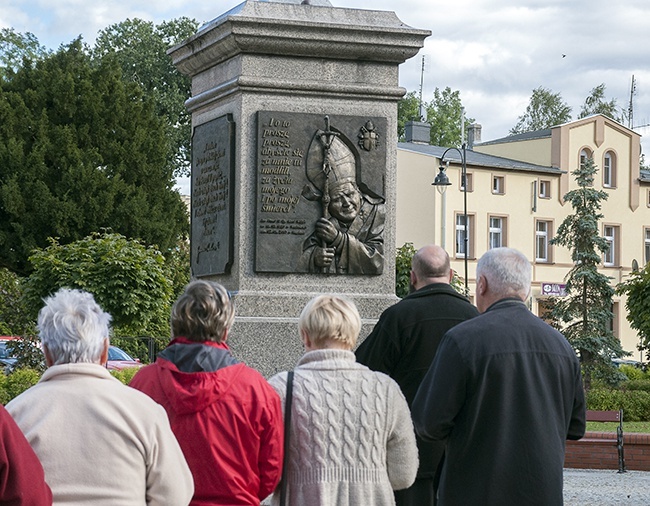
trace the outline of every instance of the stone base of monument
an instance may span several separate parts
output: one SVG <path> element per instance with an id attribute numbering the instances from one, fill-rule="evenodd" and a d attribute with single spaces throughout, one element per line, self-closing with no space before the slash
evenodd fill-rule
<path id="1" fill-rule="evenodd" d="M 298 318 L 302 309 L 311 298 L 320 293 L 307 293 L 285 294 L 261 293 L 239 294 L 235 295 L 236 319 L 229 336 L 228 343 L 234 354 L 238 359 L 261 372 L 267 378 L 278 372 L 293 369 L 304 352 L 298 331 Z M 362 317 L 362 329 L 358 341 L 359 345 L 372 330 L 378 317 L 386 307 L 398 301 L 398 297 L 374 296 L 347 294 L 356 304 Z"/>

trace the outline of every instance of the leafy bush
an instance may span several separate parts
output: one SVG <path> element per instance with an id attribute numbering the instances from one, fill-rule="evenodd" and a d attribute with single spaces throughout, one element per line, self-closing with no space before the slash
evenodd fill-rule
<path id="1" fill-rule="evenodd" d="M 639 390 L 630 390 L 626 391 L 614 389 L 598 389 L 592 388 L 587 394 L 587 409 L 594 410 L 614 410 L 623 409 L 624 413 L 624 420 L 631 421 L 650 421 L 650 392 Z"/>
<path id="2" fill-rule="evenodd" d="M 34 369 L 26 368 L 20 368 L 15 370 L 7 376 L 2 378 L 1 385 L 0 399 L 5 403 L 16 397 L 29 388 L 35 385 L 39 380 L 41 376 L 40 372 Z"/>
<path id="3" fill-rule="evenodd" d="M 396 295 L 401 298 L 403 298 L 408 295 L 410 286 L 410 281 L 411 263 L 413 256 L 416 252 L 412 243 L 408 242 L 397 249 L 395 268 L 396 268 L 396 280 L 395 285 Z"/>
<path id="4" fill-rule="evenodd" d="M 641 379 L 626 381 L 621 387 L 622 390 L 637 391 L 643 391 L 650 392 L 650 379 L 646 378 Z"/>
<path id="5" fill-rule="evenodd" d="M 132 368 L 127 368 L 120 371 L 111 371 L 111 375 L 113 376 L 121 382 L 126 385 L 128 385 L 133 377 L 138 372 L 139 368 L 134 367 Z"/>
<path id="6" fill-rule="evenodd" d="M 644 371 L 640 369 L 631 365 L 623 364 L 618 369 L 630 380 L 639 380 L 645 377 Z"/>

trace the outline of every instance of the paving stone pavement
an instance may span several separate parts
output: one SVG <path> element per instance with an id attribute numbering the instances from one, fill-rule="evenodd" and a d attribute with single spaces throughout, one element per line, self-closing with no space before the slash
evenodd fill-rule
<path id="1" fill-rule="evenodd" d="M 636 506 L 650 506 L 650 472 L 642 471 L 630 471 L 620 474 L 615 470 L 564 469 L 564 506 L 613 506 L 617 505 Z"/>

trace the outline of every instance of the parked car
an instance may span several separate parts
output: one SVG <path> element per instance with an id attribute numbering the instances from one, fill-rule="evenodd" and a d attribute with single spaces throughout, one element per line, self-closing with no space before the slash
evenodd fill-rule
<path id="1" fill-rule="evenodd" d="M 123 350 L 115 346 L 111 345 L 108 351 L 108 360 L 106 366 L 108 370 L 112 370 L 119 371 L 128 368 L 138 368 L 143 366 L 139 359 L 136 359 L 132 357 Z"/>
<path id="2" fill-rule="evenodd" d="M 14 366 L 17 361 L 17 357 L 11 356 L 11 353 L 7 347 L 7 343 L 10 341 L 17 340 L 19 337 L 11 336 L 0 336 L 0 368 L 4 370 L 7 373 L 11 372 Z"/>

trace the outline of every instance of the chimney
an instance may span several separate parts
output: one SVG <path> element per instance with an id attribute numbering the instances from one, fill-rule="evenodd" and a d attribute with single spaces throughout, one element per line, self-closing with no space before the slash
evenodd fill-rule
<path id="1" fill-rule="evenodd" d="M 477 123 L 472 123 L 468 128 L 468 141 L 467 145 L 468 149 L 473 149 L 474 144 L 478 144 L 481 143 L 481 134 L 482 126 Z"/>
<path id="2" fill-rule="evenodd" d="M 424 144 L 430 144 L 430 135 L 431 125 L 425 122 L 415 121 L 408 121 L 405 125 L 405 140 L 407 143 Z"/>

